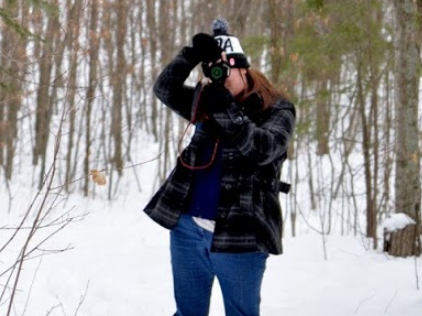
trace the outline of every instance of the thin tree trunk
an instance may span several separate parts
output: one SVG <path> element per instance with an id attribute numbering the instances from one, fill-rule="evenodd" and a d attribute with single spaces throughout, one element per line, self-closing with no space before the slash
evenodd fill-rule
<path id="1" fill-rule="evenodd" d="M 391 172 L 393 168 L 393 158 L 392 156 L 393 146 L 391 139 L 392 130 L 393 126 L 392 121 L 392 108 L 391 95 L 390 88 L 391 90 L 390 79 L 390 73 L 386 71 L 385 80 L 384 78 L 385 86 L 385 107 L 384 126 L 383 133 L 385 137 L 384 142 L 384 159 L 383 163 L 384 168 L 383 179 L 383 189 L 384 201 L 382 212 L 386 216 L 388 215 L 389 209 L 390 193 L 390 186 Z"/>
<path id="2" fill-rule="evenodd" d="M 139 86 L 141 98 L 141 104 L 138 111 L 138 119 L 140 123 L 140 127 L 144 129 L 148 134 L 152 134 L 152 130 L 150 127 L 150 121 L 148 115 L 147 116 L 148 111 L 147 107 L 149 94 L 147 89 L 148 83 L 145 79 L 147 71 L 145 70 L 148 51 L 149 41 L 145 35 L 145 27 L 143 21 L 144 12 L 139 12 L 138 21 L 138 29 L 140 45 L 141 53 L 141 61 L 139 77 Z"/>
<path id="3" fill-rule="evenodd" d="M 157 34 L 156 29 L 157 31 L 157 25 L 155 16 L 156 14 L 155 10 L 156 6 L 156 0 L 147 0 L 147 23 L 149 31 L 150 47 L 151 69 L 151 77 L 155 80 L 157 76 Z M 152 96 L 151 106 L 152 108 L 151 118 L 152 122 L 152 133 L 156 141 L 159 139 L 158 130 L 159 119 L 158 116 L 158 107 L 157 102 L 155 96 Z"/>
<path id="4" fill-rule="evenodd" d="M 41 188 L 44 178 L 46 163 L 46 153 L 49 136 L 50 130 L 49 132 L 53 105 L 52 105 L 50 97 L 50 88 L 52 71 L 54 50 L 55 50 L 54 43 L 60 29 L 59 25 L 58 16 L 52 14 L 48 19 L 47 29 L 45 35 L 45 42 L 42 48 L 42 53 L 39 72 L 39 86 L 37 92 L 36 102 L 37 106 L 36 114 L 35 135 L 36 134 L 33 158 L 33 165 L 38 165 L 38 159 L 41 158 L 41 166 L 39 182 L 39 188 Z M 53 5 L 57 5 L 57 0 L 53 1 Z"/>
<path id="5" fill-rule="evenodd" d="M 327 96 L 328 92 L 327 89 L 328 83 L 328 79 L 321 79 L 316 82 L 317 88 L 317 95 L 318 95 L 316 111 L 316 128 L 317 150 L 317 155 L 321 156 L 329 154 L 329 138 L 330 116 L 330 107 Z"/>
<path id="6" fill-rule="evenodd" d="M 67 83 L 67 89 L 69 89 L 69 93 L 67 95 L 67 106 L 69 109 L 69 122 L 70 126 L 68 136 L 68 142 L 67 146 L 65 187 L 66 191 L 69 191 L 69 186 L 74 176 L 72 173 L 72 155 L 74 144 L 74 135 L 76 131 L 75 127 L 76 115 L 76 106 L 75 102 L 77 75 L 77 60 L 79 52 L 80 17 L 81 15 L 82 0 L 76 0 L 70 10 L 67 23 L 68 27 L 66 33 L 68 38 L 67 45 L 70 53 L 69 68 L 70 66 L 69 77 Z"/>
<path id="7" fill-rule="evenodd" d="M 365 99 L 362 74 L 362 66 L 358 63 L 357 70 L 357 85 L 358 89 L 357 94 L 357 101 L 361 116 L 362 132 L 362 144 L 364 164 L 366 197 L 366 237 L 374 239 L 374 244 L 376 237 L 376 220 L 374 223 L 374 216 L 376 213 L 376 208 L 374 207 L 373 194 L 373 182 L 371 166 L 371 148 L 372 144 L 371 137 L 370 124 L 368 121 L 367 116 L 365 112 L 366 108 L 366 104 Z"/>
<path id="8" fill-rule="evenodd" d="M 269 41 L 270 43 L 269 52 L 271 69 L 270 76 L 271 81 L 274 86 L 278 87 L 280 80 L 280 76 L 282 64 L 283 57 L 285 52 L 285 48 L 283 45 L 283 28 L 282 24 L 283 20 L 280 16 L 282 13 L 282 8 L 283 2 L 278 0 L 268 0 L 268 20 L 270 33 L 270 37 Z"/>
<path id="9" fill-rule="evenodd" d="M 86 92 L 85 113 L 86 130 L 85 133 L 85 146 L 84 169 L 84 174 L 85 178 L 84 185 L 84 195 L 88 197 L 89 181 L 89 174 L 90 166 L 89 159 L 91 155 L 91 118 L 92 108 L 95 96 L 96 87 L 98 82 L 97 77 L 98 52 L 99 50 L 100 38 L 97 30 L 98 22 L 98 0 L 91 0 L 91 16 L 89 26 L 89 49 L 90 53 L 89 58 L 89 71 L 88 88 Z"/>
<path id="10" fill-rule="evenodd" d="M 126 71 L 126 59 L 124 49 L 126 36 L 127 6 L 127 0 L 119 0 L 117 7 L 117 26 L 116 33 L 117 55 L 117 59 L 116 66 L 112 80 L 113 84 L 113 96 L 112 115 L 111 134 L 113 135 L 114 145 L 113 163 L 120 177 L 123 173 L 123 161 L 122 144 L 123 140 L 122 131 L 122 119 L 123 97 L 125 85 Z"/>
<path id="11" fill-rule="evenodd" d="M 2 33 L 1 51 L 0 68 L 6 70 L 0 72 L 0 107 L 0 165 L 5 165 L 6 179 L 10 180 L 12 177 L 13 165 L 15 153 L 16 140 L 18 133 L 18 113 L 21 107 L 27 55 L 25 50 L 26 42 L 26 38 L 20 36 L 12 30 L 5 28 Z M 16 3 L 10 2 L 7 7 L 16 20 L 20 15 L 24 16 L 27 14 L 28 4 L 24 3 L 20 6 Z M 27 28 L 27 21 L 22 21 L 22 26 Z M 6 162 L 2 161 L 5 153 Z"/>

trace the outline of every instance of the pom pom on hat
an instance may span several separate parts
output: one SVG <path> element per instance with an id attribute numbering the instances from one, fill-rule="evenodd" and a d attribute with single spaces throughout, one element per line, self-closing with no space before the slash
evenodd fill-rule
<path id="1" fill-rule="evenodd" d="M 228 33 L 228 22 L 224 19 L 217 19 L 213 21 L 212 27 L 212 31 L 214 36 L 225 34 L 226 36 Z"/>
<path id="2" fill-rule="evenodd" d="M 217 19 L 213 21 L 212 27 L 213 35 L 218 44 L 222 50 L 226 52 L 227 59 L 229 64 L 231 68 L 249 68 L 250 65 L 244 52 L 241 46 L 238 38 L 228 33 L 228 22 L 224 19 Z"/>

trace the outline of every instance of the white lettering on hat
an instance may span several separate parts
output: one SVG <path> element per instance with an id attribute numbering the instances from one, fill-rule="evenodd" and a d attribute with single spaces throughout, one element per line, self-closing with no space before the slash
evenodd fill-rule
<path id="1" fill-rule="evenodd" d="M 222 49 L 228 54 L 236 54 L 234 53 L 240 54 L 244 54 L 243 50 L 237 37 L 224 35 L 220 35 L 215 37 L 215 39 L 220 47 Z"/>

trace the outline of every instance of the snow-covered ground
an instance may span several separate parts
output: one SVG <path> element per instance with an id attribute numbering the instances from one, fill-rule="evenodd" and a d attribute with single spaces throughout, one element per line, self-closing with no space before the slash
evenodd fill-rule
<path id="1" fill-rule="evenodd" d="M 73 250 L 39 257 L 25 262 L 12 315 L 40 316 L 49 315 L 110 316 L 155 316 L 172 315 L 175 309 L 173 298 L 169 256 L 168 231 L 158 226 L 142 213 L 142 208 L 151 193 L 146 190 L 142 193 L 129 193 L 110 203 L 99 198 L 70 197 L 64 208 L 71 209 L 74 215 L 87 214 L 83 220 L 73 222 L 51 239 L 43 249 L 63 249 L 70 246 Z M 280 256 L 271 256 L 268 261 L 262 292 L 262 316 L 301 316 L 390 315 L 422 315 L 422 292 L 417 290 L 416 268 L 422 283 L 422 262 L 419 257 L 416 267 L 414 258 L 403 259 L 390 257 L 378 251 L 364 249 L 366 241 L 359 237 L 342 237 L 334 234 L 327 237 L 327 260 L 325 260 L 321 236 L 309 229 L 303 228 L 298 236 L 294 238 L 287 236 L 284 240 L 284 254 Z M 24 235 L 15 241 L 15 245 L 0 254 L 0 273 L 18 254 Z M 215 283 L 210 316 L 225 315 L 218 283 Z M 8 216 L 5 203 L 1 203 L 0 210 L 2 219 L 0 227 L 9 226 L 17 221 L 21 215 L 15 208 Z M 0 230 L 0 246 L 11 235 L 9 230 Z M 5 299 L 0 307 L 0 315 L 6 315 L 8 303 Z M 4 276 L 0 281 L 0 286 L 5 284 Z M 96 193 L 100 194 L 105 188 L 99 188 Z M 5 200 L 6 196 L 3 192 L 0 199 Z"/>

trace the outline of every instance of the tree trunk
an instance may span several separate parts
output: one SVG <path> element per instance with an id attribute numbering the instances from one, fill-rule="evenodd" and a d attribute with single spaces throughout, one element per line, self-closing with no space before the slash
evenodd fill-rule
<path id="1" fill-rule="evenodd" d="M 283 19 L 280 18 L 280 12 L 282 12 L 282 1 L 274 0 L 268 0 L 268 19 L 270 31 L 270 40 L 269 38 L 270 46 L 269 51 L 271 68 L 270 77 L 272 84 L 277 87 L 279 83 L 283 57 L 284 57 L 284 51 L 285 47 L 283 45 Z"/>
<path id="2" fill-rule="evenodd" d="M 419 49 L 419 32 L 417 28 L 418 11 L 414 1 L 410 0 L 394 0 L 396 23 L 395 85 L 396 97 L 396 154 L 395 201 L 396 213 L 405 213 L 417 223 L 415 234 L 407 233 L 403 236 L 399 234 L 392 234 L 390 244 L 397 244 L 398 248 L 408 249 L 408 245 L 416 242 L 415 237 L 419 240 L 420 230 L 420 204 L 421 200 L 420 165 L 420 156 L 418 142 L 418 97 L 420 66 Z M 414 248 L 413 254 L 420 253 L 420 242 L 418 249 Z"/>
<path id="3" fill-rule="evenodd" d="M 157 76 L 157 25 L 155 15 L 156 17 L 156 1 L 152 0 L 147 0 L 147 23 L 149 31 L 150 48 L 151 68 L 151 77 L 155 80 Z M 159 122 L 158 113 L 158 107 L 156 97 L 152 94 L 151 107 L 152 105 L 152 110 L 151 114 L 152 118 L 152 123 L 151 127 L 152 129 L 152 133 L 156 141 L 159 139 L 158 130 L 157 126 Z"/>
<path id="4" fill-rule="evenodd" d="M 384 251 L 389 253 L 391 256 L 406 257 L 416 255 L 420 255 L 420 249 L 418 249 L 418 244 L 415 242 L 417 238 L 417 225 L 413 224 L 405 227 L 405 228 L 391 232 L 384 231 Z"/>
<path id="5" fill-rule="evenodd" d="M 77 69 L 77 62 L 78 54 L 80 54 L 79 47 L 80 21 L 82 2 L 81 0 L 76 0 L 72 7 L 67 8 L 69 11 L 67 25 L 67 46 L 70 52 L 69 69 L 69 76 L 67 82 L 67 88 L 69 91 L 66 95 L 70 124 L 68 139 L 66 161 L 66 178 L 65 187 L 68 192 L 69 190 L 69 185 L 74 177 L 72 170 L 72 155 L 74 144 L 74 136 L 76 129 L 75 130 L 76 112 L 77 112 L 75 99 L 76 95 Z"/>
<path id="6" fill-rule="evenodd" d="M 321 156 L 328 155 L 330 151 L 329 144 L 330 115 L 330 111 L 331 107 L 329 103 L 328 94 L 328 80 L 324 78 L 316 81 L 317 89 L 316 87 L 318 97 L 316 101 L 317 102 L 316 113 L 316 128 L 317 150 L 317 155 Z"/>
<path id="7" fill-rule="evenodd" d="M 91 11 L 89 31 L 90 46 L 89 65 L 89 77 L 88 88 L 86 93 L 85 114 L 86 125 L 85 138 L 85 146 L 84 169 L 84 195 L 88 196 L 90 163 L 91 149 L 91 119 L 92 107 L 94 100 L 97 82 L 97 67 L 98 61 L 99 41 L 99 35 L 97 30 L 98 20 L 98 0 L 92 0 L 90 9 Z"/>
<path id="8" fill-rule="evenodd" d="M 15 153 L 16 140 L 18 133 L 18 114 L 20 110 L 22 101 L 23 85 L 26 67 L 27 54 L 25 48 L 27 44 L 26 38 L 17 34 L 13 30 L 5 28 L 2 33 L 0 69 L 6 70 L 1 72 L 0 77 L 0 165 L 5 165 L 6 174 L 6 178 L 10 180 L 12 176 L 13 165 Z M 24 3 L 20 4 L 11 2 L 5 6 L 7 7 L 15 19 L 18 19 L 19 15 L 26 16 L 28 9 L 28 4 Z M 23 21 L 23 27 L 27 29 L 27 22 Z M 5 162 L 2 160 L 4 155 L 6 156 Z"/>
<path id="9" fill-rule="evenodd" d="M 6 158 L 5 168 L 6 172 L 6 178 L 10 180 L 11 178 L 13 161 L 14 151 L 13 147 L 14 141 L 17 135 L 17 125 L 16 127 L 17 112 L 20 107 L 20 97 L 17 95 L 20 93 L 19 82 L 14 78 L 11 75 L 19 74 L 16 61 L 19 60 L 19 56 L 21 52 L 19 52 L 19 44 L 16 52 L 15 46 L 19 40 L 14 32 L 10 31 L 4 41 L 7 46 L 7 53 L 6 69 L 9 74 L 8 77 L 6 91 L 8 91 L 4 106 L 6 109 L 5 125 L 7 126 L 5 130 Z M 19 9 L 14 5 L 12 5 L 11 10 L 16 17 Z"/>
<path id="10" fill-rule="evenodd" d="M 362 66 L 358 64 L 357 77 L 358 87 L 357 98 L 358 106 L 361 115 L 362 133 L 362 147 L 364 164 L 366 195 L 366 237 L 374 239 L 374 248 L 376 248 L 376 243 L 377 239 L 376 232 L 376 204 L 373 198 L 374 193 L 373 190 L 373 186 L 374 180 L 372 176 L 371 152 L 372 142 L 371 137 L 370 124 L 365 111 L 366 106 L 365 97 L 363 90 L 362 75 Z"/>
<path id="11" fill-rule="evenodd" d="M 54 43 L 60 29 L 59 25 L 58 16 L 53 15 L 48 18 L 47 29 L 45 35 L 45 42 L 42 48 L 43 49 L 40 63 L 39 78 L 39 86 L 37 91 L 36 104 L 37 104 L 35 130 L 35 143 L 33 157 L 33 165 L 37 165 L 40 157 L 42 159 L 39 182 L 39 187 L 42 187 L 45 171 L 47 145 L 50 131 L 50 124 L 53 104 L 51 103 L 51 99 L 49 98 L 54 51 L 55 50 Z M 52 3 L 57 6 L 57 0 Z"/>
<path id="12" fill-rule="evenodd" d="M 112 115 L 111 134 L 113 135 L 114 145 L 113 163 L 119 175 L 122 175 L 123 171 L 123 160 L 122 145 L 123 141 L 122 130 L 122 120 L 123 96 L 125 87 L 126 65 L 126 61 L 124 49 L 126 33 L 127 7 L 127 2 L 123 0 L 119 0 L 116 8 L 117 10 L 117 26 L 116 33 L 117 55 L 117 62 L 115 63 L 114 78 L 112 78 L 113 86 L 113 96 Z"/>

